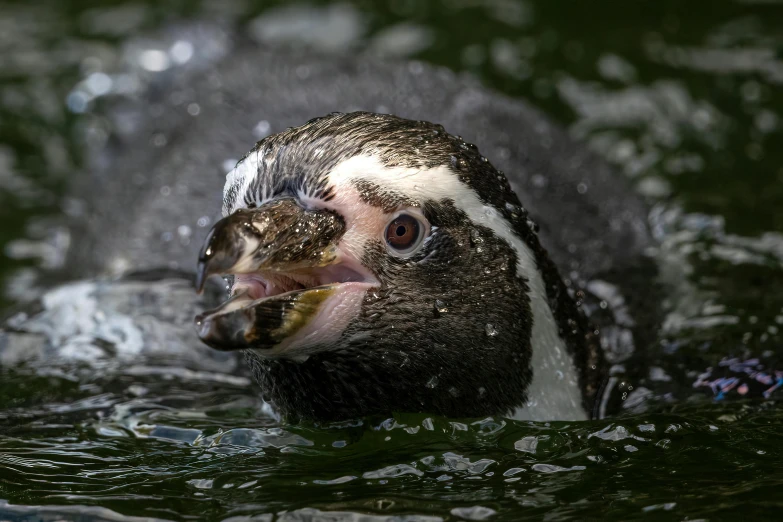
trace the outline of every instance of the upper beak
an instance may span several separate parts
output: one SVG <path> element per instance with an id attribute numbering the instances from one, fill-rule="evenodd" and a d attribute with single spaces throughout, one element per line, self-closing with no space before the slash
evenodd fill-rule
<path id="1" fill-rule="evenodd" d="M 241 209 L 217 222 L 210 231 L 200 252 L 195 283 L 198 292 L 202 291 L 207 277 L 216 274 L 239 274 L 263 271 L 290 271 L 303 268 L 325 266 L 333 262 L 337 256 L 337 242 L 345 231 L 345 224 L 340 216 L 327 210 L 306 210 L 291 198 L 275 200 L 255 209 Z"/>
<path id="2" fill-rule="evenodd" d="M 213 274 L 288 273 L 331 265 L 339 258 L 337 244 L 345 230 L 345 223 L 340 216 L 327 210 L 306 210 L 292 198 L 273 200 L 258 208 L 239 210 L 216 223 L 209 233 L 199 255 L 196 282 L 197 291 L 201 291 L 207 278 Z M 247 295 L 238 294 L 216 309 L 201 314 L 195 319 L 201 341 L 217 349 L 230 350 L 250 348 L 269 348 L 294 334 L 318 314 L 323 302 L 331 295 L 334 287 L 327 285 L 295 290 L 254 300 Z"/>

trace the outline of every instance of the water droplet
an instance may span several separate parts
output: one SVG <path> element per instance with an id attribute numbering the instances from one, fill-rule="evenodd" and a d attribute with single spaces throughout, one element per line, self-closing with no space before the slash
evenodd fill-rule
<path id="1" fill-rule="evenodd" d="M 464 158 L 462 158 L 452 155 L 451 157 L 450 155 L 450 160 L 452 167 L 459 169 L 461 169 L 465 167 L 466 166 L 466 162 Z"/>
<path id="2" fill-rule="evenodd" d="M 178 40 L 173 44 L 169 50 L 169 54 L 174 62 L 178 64 L 183 64 L 190 60 L 195 52 L 191 42 L 183 40 Z"/>
<path id="3" fill-rule="evenodd" d="M 107 74 L 100 72 L 94 72 L 87 77 L 84 82 L 84 85 L 93 96 L 102 96 L 110 92 L 114 81 Z"/>
<path id="4" fill-rule="evenodd" d="M 449 311 L 447 304 L 443 301 L 438 299 L 436 299 L 434 303 L 434 309 L 436 318 L 437 317 L 442 314 L 450 312 Z"/>
<path id="5" fill-rule="evenodd" d="M 168 56 L 164 51 L 153 49 L 143 51 L 138 58 L 139 65 L 145 69 L 154 72 L 159 72 L 167 69 L 170 65 L 170 61 Z"/>
<path id="6" fill-rule="evenodd" d="M 88 94 L 84 92 L 78 91 L 72 91 L 68 96 L 66 100 L 66 104 L 71 111 L 75 113 L 83 113 L 87 108 L 90 98 Z"/>
<path id="7" fill-rule="evenodd" d="M 426 384 L 427 388 L 432 389 L 434 389 L 438 384 L 439 380 L 437 376 L 432 376 Z"/>
<path id="8" fill-rule="evenodd" d="M 514 446 L 517 451 L 528 453 L 535 454 L 537 449 L 538 441 L 537 437 L 533 436 L 526 436 L 519 440 L 514 443 Z"/>
<path id="9" fill-rule="evenodd" d="M 155 134 L 154 134 L 151 141 L 154 146 L 160 148 L 160 147 L 164 147 L 167 143 L 167 139 L 165 135 L 161 133 L 157 133 Z"/>
<path id="10" fill-rule="evenodd" d="M 270 123 L 266 120 L 260 120 L 254 128 L 253 131 L 254 136 L 258 139 L 262 139 L 269 135 L 271 131 L 271 127 Z"/>
<path id="11" fill-rule="evenodd" d="M 494 337 L 498 335 L 498 332 L 494 325 L 487 323 L 485 327 L 485 332 L 486 336 L 490 337 Z"/>

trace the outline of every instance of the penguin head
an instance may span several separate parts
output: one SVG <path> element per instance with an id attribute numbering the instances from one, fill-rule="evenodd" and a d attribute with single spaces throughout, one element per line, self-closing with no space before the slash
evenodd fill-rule
<path id="1" fill-rule="evenodd" d="M 420 411 L 455 416 L 506 413 L 531 402 L 535 344 L 566 360 L 584 337 L 578 313 L 538 240 L 534 227 L 506 179 L 476 148 L 435 124 L 360 112 L 325 116 L 261 140 L 228 175 L 224 191 L 223 218 L 211 230 L 199 256 L 198 287 L 211 275 L 234 276 L 229 299 L 216 309 L 202 314 L 195 319 L 201 341 L 220 350 L 245 350 L 268 399 L 289 415 L 312 418 L 340 418 L 396 411 Z M 573 372 L 568 385 L 579 389 L 584 376 Z"/>

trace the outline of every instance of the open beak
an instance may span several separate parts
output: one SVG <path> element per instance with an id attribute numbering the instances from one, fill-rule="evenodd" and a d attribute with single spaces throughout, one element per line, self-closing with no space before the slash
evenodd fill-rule
<path id="1" fill-rule="evenodd" d="M 196 316 L 196 326 L 200 339 L 211 347 L 222 350 L 256 349 L 269 350 L 289 340 L 302 330 L 312 331 L 320 323 L 329 324 L 331 307 L 325 305 L 332 298 L 343 295 L 354 284 L 354 290 L 364 290 L 373 284 L 361 265 L 348 259 L 340 250 L 338 244 L 345 231 L 345 223 L 339 215 L 328 210 L 304 209 L 294 198 L 284 198 L 271 201 L 256 209 L 240 209 L 216 223 L 208 235 L 199 256 L 196 280 L 197 291 L 201 291 L 207 278 L 213 275 L 235 275 L 230 298 L 218 308 Z"/>

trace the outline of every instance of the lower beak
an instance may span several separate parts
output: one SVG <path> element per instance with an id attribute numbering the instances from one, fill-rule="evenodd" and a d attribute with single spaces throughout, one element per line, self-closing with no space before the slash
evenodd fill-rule
<path id="1" fill-rule="evenodd" d="M 241 209 L 217 222 L 209 233 L 199 256 L 196 280 L 197 291 L 201 291 L 207 278 L 213 275 L 249 274 L 266 275 L 266 281 L 295 272 L 302 273 L 334 264 L 338 257 L 337 243 L 344 233 L 345 225 L 341 217 L 331 211 L 303 209 L 292 197 L 272 201 L 256 209 Z M 202 341 L 214 348 L 224 350 L 272 347 L 298 331 L 314 317 L 333 290 L 333 285 L 323 285 L 310 288 L 297 288 L 271 296 L 263 291 L 264 287 L 259 281 L 262 297 L 254 299 L 250 292 L 238 290 L 233 297 L 215 309 L 196 316 L 197 332 Z"/>
<path id="2" fill-rule="evenodd" d="M 323 303 L 334 292 L 331 285 L 290 292 L 254 301 L 241 294 L 236 295 L 217 309 L 205 312 L 197 316 L 195 321 L 199 338 L 210 347 L 223 351 L 272 348 L 296 333 L 318 314 Z"/>

